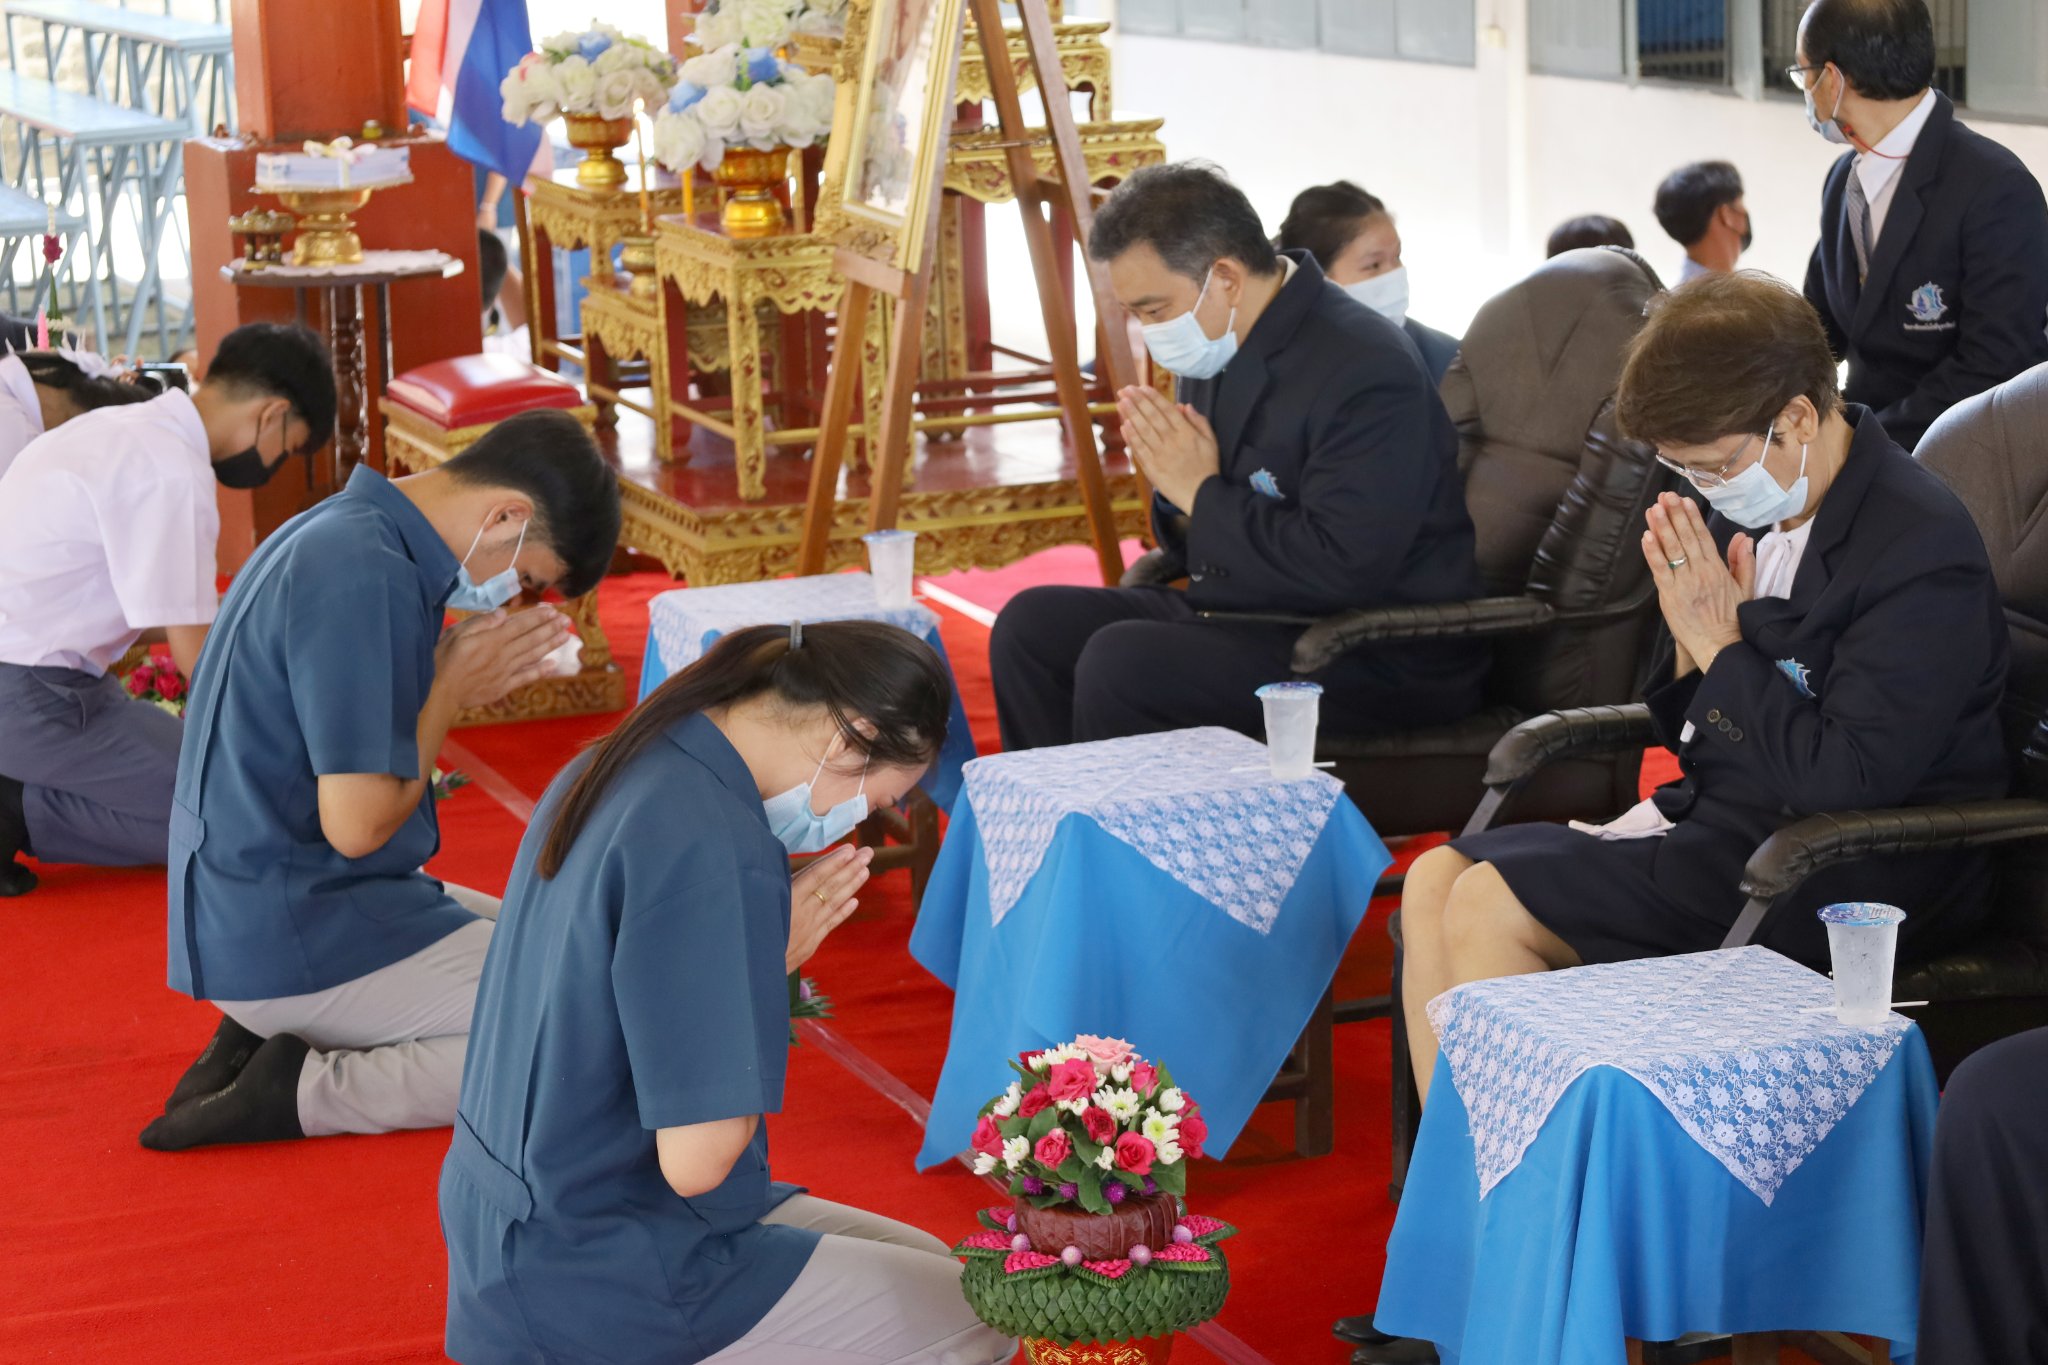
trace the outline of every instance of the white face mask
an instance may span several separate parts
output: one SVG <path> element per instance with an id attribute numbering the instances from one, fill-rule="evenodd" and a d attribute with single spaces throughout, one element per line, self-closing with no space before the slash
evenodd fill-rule
<path id="1" fill-rule="evenodd" d="M 1837 96 L 1831 112 L 1824 121 L 1818 114 L 1814 98 L 1814 91 L 1818 86 L 1820 78 L 1817 74 L 1813 85 L 1805 88 L 1804 97 L 1805 114 L 1810 126 L 1828 142 L 1840 145 L 1853 145 L 1852 141 L 1837 122 L 1843 91 L 1839 77 Z"/>
<path id="2" fill-rule="evenodd" d="M 1213 277 L 1213 265 L 1204 280 L 1197 302 L 1189 311 L 1163 323 L 1147 325 L 1142 328 L 1145 345 L 1152 358 L 1169 371 L 1180 377 L 1193 380 L 1207 379 L 1221 372 L 1236 354 L 1238 345 L 1234 330 L 1237 310 L 1233 307 L 1222 336 L 1209 338 L 1196 317 Z"/>
<path id="3" fill-rule="evenodd" d="M 849 834 L 869 813 L 865 790 L 866 764 L 863 769 L 860 786 L 856 793 L 822 815 L 815 813 L 812 803 L 814 783 L 823 770 L 825 759 L 821 759 L 812 779 L 764 801 L 764 808 L 771 830 L 790 854 L 801 854 L 821 851 Z"/>
<path id="4" fill-rule="evenodd" d="M 1790 488 L 1780 486 L 1764 467 L 1764 459 L 1770 453 L 1774 423 L 1766 432 L 1763 457 L 1720 486 L 1700 490 L 1713 509 L 1742 527 L 1753 530 L 1763 529 L 1800 514 L 1806 506 L 1809 484 L 1805 472 L 1808 446 L 1802 443 L 1799 475 Z"/>
<path id="5" fill-rule="evenodd" d="M 1405 322 L 1409 301 L 1409 287 L 1405 266 L 1397 266 L 1378 275 L 1343 286 L 1351 297 L 1382 315 L 1397 326 Z"/>

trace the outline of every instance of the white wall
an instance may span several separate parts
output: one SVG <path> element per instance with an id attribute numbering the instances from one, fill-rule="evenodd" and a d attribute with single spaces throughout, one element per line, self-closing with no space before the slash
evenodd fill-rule
<path id="1" fill-rule="evenodd" d="M 1275 229 L 1299 188 L 1340 177 L 1353 179 L 1390 204 L 1403 234 L 1416 318 L 1456 334 L 1483 301 L 1539 263 L 1548 229 L 1567 217 L 1600 211 L 1623 219 L 1658 272 L 1673 280 L 1683 252 L 1659 230 L 1650 207 L 1656 185 L 1669 170 L 1688 161 L 1715 158 L 1734 162 L 1744 176 L 1757 243 L 1744 262 L 1798 282 L 1817 235 L 1821 181 L 1837 150 L 1807 128 L 1799 102 L 1781 97 L 1752 101 L 1721 93 L 1536 75 L 1514 81 L 1495 51 L 1482 45 L 1477 69 L 1122 34 L 1114 43 L 1116 101 L 1121 115 L 1162 115 L 1170 156 L 1210 158 L 1231 172 Z M 1993 122 L 1962 111 L 1966 123 L 2011 148 L 2048 181 L 2048 126 Z M 1522 109 L 1513 108 L 1516 87 L 1527 89 Z"/>

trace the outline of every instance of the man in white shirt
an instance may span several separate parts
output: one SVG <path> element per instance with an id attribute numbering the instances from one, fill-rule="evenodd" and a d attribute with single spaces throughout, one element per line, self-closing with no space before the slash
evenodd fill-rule
<path id="1" fill-rule="evenodd" d="M 135 642 L 161 634 L 180 672 L 190 679 L 217 605 L 215 550 L 219 527 L 214 485 L 249 488 L 265 483 L 287 456 L 323 445 L 333 428 L 336 401 L 328 354 L 317 338 L 302 328 L 252 323 L 225 337 L 196 394 L 173 390 L 148 402 L 92 411 L 29 443 L 0 480 L 0 896 L 24 894 L 36 880 L 14 857 L 117 866 L 163 861 L 182 730 L 177 720 L 153 705 L 132 701 L 107 671 Z"/>
<path id="2" fill-rule="evenodd" d="M 1801 21 L 1797 65 L 1786 74 L 1805 93 L 1808 121 L 1826 140 L 1851 148 L 1831 169 L 1824 190 L 1821 238 L 1808 269 L 1804 292 L 1821 316 L 1836 354 L 1849 360 L 1846 400 L 1871 406 L 1889 434 L 1908 450 L 1946 408 L 2048 360 L 2048 207 L 2039 184 L 2014 154 L 1956 121 L 1949 98 L 1930 88 L 1935 68 L 1934 27 L 1924 0 L 1815 0 Z"/>

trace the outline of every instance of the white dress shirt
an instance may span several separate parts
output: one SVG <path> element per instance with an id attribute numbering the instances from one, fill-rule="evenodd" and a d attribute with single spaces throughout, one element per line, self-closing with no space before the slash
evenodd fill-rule
<path id="1" fill-rule="evenodd" d="M 1936 103 L 1936 93 L 1930 88 L 1910 113 L 1868 152 L 1857 152 L 1853 169 L 1862 185 L 1868 203 L 1870 224 L 1869 249 L 1874 255 L 1890 205 L 1895 195 L 1901 171 Z"/>
<path id="2" fill-rule="evenodd" d="M 0 355 L 0 478 L 4 476 L 16 456 L 31 442 L 44 433 L 44 426 L 40 399 L 34 382 L 18 354 Z"/>
<path id="3" fill-rule="evenodd" d="M 190 397 L 174 389 L 148 402 L 103 408 L 72 419 L 28 445 L 0 483 L 0 663 L 63 667 L 102 675 L 149 628 L 211 624 L 218 609 L 215 559 L 219 522 L 207 435 Z"/>
<path id="4" fill-rule="evenodd" d="M 1815 520 L 1810 518 L 1793 531 L 1772 530 L 1757 541 L 1752 600 L 1788 599 Z M 1601 826 L 1572 820 L 1569 827 L 1610 840 L 1661 836 L 1675 826 L 1648 797 L 1619 817 Z M 1690 742 L 1695 729 L 1688 721 L 1681 735 L 1681 744 Z"/>

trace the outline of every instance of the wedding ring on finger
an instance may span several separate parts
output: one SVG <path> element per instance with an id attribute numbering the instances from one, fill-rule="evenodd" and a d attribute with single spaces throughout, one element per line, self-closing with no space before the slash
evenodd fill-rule
<path id="1" fill-rule="evenodd" d="M 1667 565 L 1673 570 L 1683 567 L 1688 561 L 1688 557 L 1681 555 L 1678 559 L 1667 559 Z"/>
<path id="2" fill-rule="evenodd" d="M 814 888 L 814 895 L 822 905 L 830 905 L 828 900 L 821 891 Z"/>

